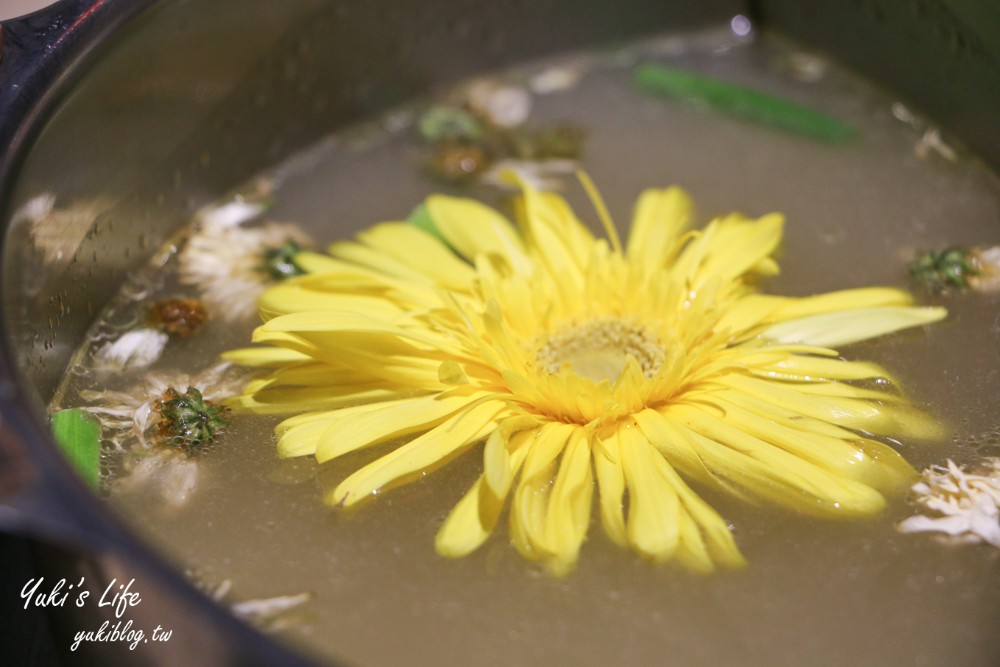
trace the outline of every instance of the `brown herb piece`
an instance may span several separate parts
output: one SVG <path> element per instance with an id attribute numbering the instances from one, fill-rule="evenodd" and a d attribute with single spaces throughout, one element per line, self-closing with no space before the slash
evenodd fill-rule
<path id="1" fill-rule="evenodd" d="M 172 336 L 180 338 L 187 338 L 191 336 L 204 324 L 208 317 L 207 311 L 198 299 L 182 297 L 163 300 L 153 305 L 151 309 L 150 316 L 154 324 L 163 331 Z"/>

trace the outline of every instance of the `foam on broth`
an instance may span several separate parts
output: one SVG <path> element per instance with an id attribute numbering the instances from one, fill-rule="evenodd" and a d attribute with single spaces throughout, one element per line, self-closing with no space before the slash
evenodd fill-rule
<path id="1" fill-rule="evenodd" d="M 238 415 L 221 441 L 201 458 L 202 479 L 193 501 L 180 511 L 167 511 L 150 497 L 109 498 L 141 535 L 161 547 L 176 564 L 212 585 L 230 580 L 235 600 L 311 592 L 314 598 L 279 636 L 328 657 L 358 664 L 497 664 L 984 665 L 1000 660 L 1000 554 L 984 546 L 946 547 L 922 535 L 900 535 L 893 525 L 915 509 L 900 498 L 877 520 L 841 523 L 805 518 L 724 498 L 708 498 L 732 524 L 749 569 L 703 576 L 649 564 L 608 542 L 595 518 L 575 572 L 557 581 L 522 559 L 508 543 L 505 522 L 479 551 L 461 560 L 446 560 L 435 553 L 432 540 L 442 520 L 479 473 L 481 448 L 413 484 L 390 491 L 352 512 L 322 505 L 322 479 L 340 479 L 373 454 L 355 455 L 318 468 L 312 460 L 277 460 L 271 431 L 277 419 Z M 765 286 L 771 293 L 802 294 L 866 285 L 907 286 L 905 267 L 910 249 L 1000 243 L 1000 190 L 996 177 L 971 159 L 918 158 L 913 149 L 921 134 L 892 114 L 892 99 L 832 66 L 818 82 L 802 83 L 788 69 L 793 47 L 766 37 L 746 45 L 713 33 L 664 40 L 643 48 L 664 62 L 736 81 L 820 108 L 861 128 L 862 141 L 834 147 L 638 92 L 631 85 L 628 51 L 602 56 L 574 89 L 534 98 L 533 121 L 571 120 L 587 129 L 583 166 L 598 185 L 619 225 L 626 224 L 640 189 L 676 183 L 692 192 L 701 221 L 736 208 L 754 216 L 778 209 L 788 217 L 780 274 Z M 938 300 L 951 310 L 947 322 L 844 350 L 850 357 L 877 360 L 896 374 L 915 403 L 946 422 L 951 432 L 945 442 L 900 447 L 917 469 L 950 457 L 962 463 L 1000 451 L 996 406 L 1000 390 L 1000 314 L 996 297 L 973 295 Z M 444 189 L 420 173 L 412 132 L 373 131 L 379 124 L 345 131 L 265 175 L 276 184 L 271 218 L 297 221 L 323 244 L 383 220 L 403 219 L 427 194 Z M 210 321 L 195 338 L 172 343 L 154 370 L 175 366 L 195 372 L 212 363 L 221 351 L 247 344 L 250 330 Z M 108 377 L 84 370 L 68 377 L 60 408 L 81 405 L 78 390 L 108 386 Z M 156 293 L 180 292 L 169 262 L 164 273 L 150 280 Z M 596 219 L 578 188 L 569 186 L 568 198 L 584 219 Z M 497 192 L 475 187 L 466 193 L 494 204 Z M 134 302 L 105 317 L 108 322 L 128 320 Z"/>

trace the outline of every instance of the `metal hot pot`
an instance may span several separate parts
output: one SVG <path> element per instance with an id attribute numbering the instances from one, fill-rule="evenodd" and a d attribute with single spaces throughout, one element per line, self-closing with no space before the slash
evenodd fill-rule
<path id="1" fill-rule="evenodd" d="M 91 320 L 124 279 L 197 207 L 334 129 L 447 82 L 531 57 L 668 30 L 723 23 L 739 13 L 750 17 L 758 29 L 776 31 L 825 52 L 889 88 L 958 137 L 994 168 L 1000 167 L 1000 11 L 995 6 L 950 0 L 875 0 L 835 3 L 782 0 L 714 0 L 684 3 L 656 0 L 510 1 L 442 0 L 413 5 L 396 0 L 300 0 L 291 4 L 257 0 L 62 0 L 44 11 L 4 24 L 0 82 L 0 218 L 4 226 L 2 246 L 2 350 L 0 356 L 0 555 L 4 560 L 2 605 L 13 630 L 28 641 L 3 647 L 12 660 L 45 665 L 61 659 L 86 664 L 302 664 L 306 660 L 242 624 L 200 593 L 128 530 L 71 472 L 50 440 L 43 409 Z M 91 644 L 69 653 L 73 630 L 114 616 L 113 609 L 52 604 L 24 609 L 20 593 L 26 581 L 39 577 L 109 583 L 142 580 L 144 602 L 133 611 L 137 622 L 174 628 L 170 642 L 129 648 L 121 643 Z M 119 193 L 69 256 L 41 268 L 35 260 L 24 224 L 13 215 L 38 184 L 72 199 Z"/>

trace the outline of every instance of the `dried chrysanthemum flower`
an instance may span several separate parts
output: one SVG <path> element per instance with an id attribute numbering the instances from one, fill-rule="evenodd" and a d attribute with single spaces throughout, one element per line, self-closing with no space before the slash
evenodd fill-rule
<path id="1" fill-rule="evenodd" d="M 951 290 L 969 290 L 977 292 L 990 293 L 1000 292 L 1000 246 L 966 248 L 954 247 L 939 251 L 920 252 L 909 266 L 909 274 L 933 292 L 941 292 Z"/>
<path id="2" fill-rule="evenodd" d="M 196 453 L 224 428 L 222 400 L 237 393 L 245 382 L 246 375 L 226 362 L 209 368 L 194 376 L 177 373 L 148 373 L 142 382 L 126 391 L 81 391 L 81 397 L 91 403 L 83 408 L 98 416 L 101 421 L 105 436 L 114 449 L 121 453 L 122 475 L 111 484 L 112 491 L 118 494 L 155 496 L 166 510 L 176 510 L 186 505 L 203 478 Z M 187 387 L 183 396 L 174 387 Z"/>
<path id="3" fill-rule="evenodd" d="M 117 371 L 147 367 L 158 361 L 171 337 L 186 338 L 194 334 L 208 318 L 207 312 L 197 299 L 178 297 L 155 302 L 149 309 L 144 325 L 127 331 L 114 340 L 106 343 L 94 351 L 94 368 L 104 371 Z"/>
<path id="4" fill-rule="evenodd" d="M 202 442 L 209 429 L 198 427 L 198 420 L 215 422 L 216 413 L 206 408 L 220 409 L 222 400 L 238 393 L 246 382 L 246 374 L 227 363 L 221 363 L 192 376 L 180 373 L 148 373 L 140 384 L 125 391 L 81 390 L 81 397 L 91 403 L 83 407 L 99 417 L 112 443 L 119 449 L 126 449 L 137 445 L 144 448 L 157 444 L 169 444 L 168 439 L 175 435 L 182 436 L 183 449 L 189 453 Z M 205 419 L 195 414 L 205 406 Z M 184 436 L 186 427 L 191 427 L 191 437 Z M 183 395 L 178 392 L 177 387 L 187 388 Z M 183 399 L 178 403 L 170 403 L 177 398 Z M 186 400 L 190 400 L 190 405 L 181 405 Z"/>
<path id="5" fill-rule="evenodd" d="M 928 532 L 936 534 L 945 541 L 959 543 L 988 543 L 1000 549 L 1000 458 L 988 458 L 974 470 L 966 471 L 949 459 L 945 467 L 935 466 L 923 471 L 922 480 L 912 487 L 916 502 L 925 508 L 928 514 L 912 516 L 899 524 L 899 531 L 906 533 Z"/>
<path id="6" fill-rule="evenodd" d="M 218 437 L 226 425 L 226 408 L 204 398 L 202 394 L 196 387 L 188 386 L 187 390 L 182 393 L 172 387 L 168 387 L 161 398 L 154 403 L 154 409 L 159 415 L 159 431 L 164 443 L 178 448 L 191 455 L 199 452 Z"/>
<path id="7" fill-rule="evenodd" d="M 595 490 L 604 531 L 613 541 L 655 561 L 675 560 L 699 572 L 744 564 L 727 523 L 694 489 L 728 491 L 822 517 L 872 516 L 885 506 L 885 494 L 904 489 L 917 474 L 880 436 L 934 438 L 939 428 L 892 390 L 888 372 L 873 363 L 844 360 L 839 347 L 942 319 L 944 309 L 912 307 L 909 294 L 890 288 L 853 289 L 803 298 L 764 295 L 755 288 L 760 278 L 778 272 L 772 255 L 781 240 L 783 219 L 776 213 L 754 220 L 735 213 L 715 220 L 699 231 L 690 230 L 691 202 L 681 189 L 645 190 L 638 202 L 627 244 L 623 246 L 595 190 L 585 180 L 609 238 L 596 239 L 560 197 L 525 186 L 516 208 L 518 227 L 478 201 L 432 195 L 412 223 L 382 223 L 330 248 L 330 256 L 306 253 L 296 258 L 309 274 L 269 289 L 259 301 L 264 321 L 252 338 L 263 347 L 232 351 L 228 359 L 270 371 L 228 404 L 255 412 L 292 415 L 277 427 L 280 456 L 314 455 L 320 463 L 381 443 L 400 443 L 344 480 L 324 497 L 330 505 L 349 506 L 442 466 L 484 440 L 483 473 L 448 517 L 436 538 L 438 551 L 449 556 L 467 555 L 488 538 L 509 502 L 510 535 L 519 552 L 561 574 L 571 568 L 588 533 Z"/>
<path id="8" fill-rule="evenodd" d="M 310 247 L 313 243 L 296 224 L 267 221 L 255 227 L 243 226 L 264 212 L 263 205 L 237 201 L 201 212 L 196 231 L 186 242 L 179 255 L 179 273 L 182 284 L 196 286 L 212 312 L 228 322 L 251 318 L 256 311 L 256 300 L 265 289 L 279 280 L 296 273 L 290 266 L 294 266 L 288 249 Z"/>
<path id="9" fill-rule="evenodd" d="M 516 127 L 528 120 L 532 106 L 532 95 L 526 88 L 486 79 L 474 83 L 466 90 L 466 101 L 469 107 L 496 126 L 510 128 Z"/>
<path id="10" fill-rule="evenodd" d="M 584 131 L 576 125 L 559 123 L 537 128 L 529 127 L 526 122 L 530 113 L 532 96 L 526 88 L 485 80 L 474 84 L 464 91 L 462 106 L 439 105 L 429 108 L 422 114 L 417 125 L 421 138 L 433 148 L 427 166 L 433 174 L 449 182 L 466 184 L 476 181 L 490 185 L 508 186 L 497 175 L 507 169 L 512 169 L 531 179 L 537 189 L 558 189 L 559 177 L 574 169 L 582 151 Z"/>
<path id="11" fill-rule="evenodd" d="M 437 145 L 430 160 L 429 165 L 434 174 L 448 181 L 456 183 L 464 183 L 471 182 L 488 168 L 490 160 L 484 152 L 477 146 L 456 142 L 444 142 Z"/>
<path id="12" fill-rule="evenodd" d="M 189 338 L 208 320 L 208 314 L 202 303 L 197 299 L 186 297 L 175 297 L 155 302 L 149 309 L 149 319 L 156 328 L 172 336 L 180 338 Z"/>
<path id="13" fill-rule="evenodd" d="M 161 506 L 169 512 L 185 507 L 199 487 L 202 477 L 201 468 L 197 461 L 179 450 L 160 448 L 144 450 L 130 453 L 123 462 L 124 473 L 111 484 L 112 492 L 119 495 L 131 495 L 157 498 Z"/>

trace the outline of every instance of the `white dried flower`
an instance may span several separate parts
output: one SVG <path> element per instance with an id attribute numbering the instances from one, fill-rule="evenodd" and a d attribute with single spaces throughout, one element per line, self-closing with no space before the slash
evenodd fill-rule
<path id="1" fill-rule="evenodd" d="M 470 86 L 466 93 L 468 102 L 471 107 L 484 115 L 497 125 L 504 127 L 512 127 L 522 124 L 529 117 L 532 105 L 532 95 L 527 89 L 515 86 L 501 84 L 491 81 L 479 81 Z"/>
<path id="2" fill-rule="evenodd" d="M 788 59 L 788 69 L 792 76 L 798 80 L 807 83 L 813 83 L 819 81 L 826 75 L 828 68 L 828 63 L 824 58 L 809 53 L 801 52 L 797 52 L 790 55 Z"/>
<path id="3" fill-rule="evenodd" d="M 82 407 L 99 417 L 103 427 L 113 445 L 120 451 L 134 444 L 144 448 L 151 446 L 146 436 L 159 422 L 160 416 L 156 409 L 157 402 L 161 400 L 169 387 L 182 392 L 189 387 L 197 389 L 206 401 L 218 402 L 240 392 L 248 379 L 246 373 L 224 361 L 193 376 L 177 372 L 153 372 L 146 375 L 142 382 L 126 391 L 104 391 L 84 390 L 80 392 L 81 397 L 92 404 Z"/>
<path id="4" fill-rule="evenodd" d="M 950 146 L 943 138 L 939 129 L 935 128 L 929 128 L 923 134 L 921 138 L 914 146 L 914 151 L 917 157 L 921 159 L 927 159 L 933 152 L 949 161 L 954 162 L 958 161 L 958 155 L 955 149 Z"/>
<path id="5" fill-rule="evenodd" d="M 112 484 L 112 492 L 116 494 L 153 496 L 160 501 L 160 505 L 169 510 L 177 510 L 185 507 L 197 488 L 201 476 L 198 462 L 179 451 L 165 448 L 157 448 L 152 450 L 145 450 L 129 458 L 126 462 L 126 473 Z"/>
<path id="6" fill-rule="evenodd" d="M 95 368 L 102 370 L 122 370 L 132 368 L 145 368 L 159 359 L 169 339 L 169 335 L 156 329 L 144 327 L 127 332 L 116 340 L 101 347 L 95 354 Z"/>
<path id="7" fill-rule="evenodd" d="M 308 593 L 301 593 L 296 595 L 287 595 L 261 599 L 248 600 L 232 604 L 230 608 L 235 615 L 241 618 L 252 622 L 259 623 L 271 620 L 276 616 L 284 613 L 307 602 L 312 599 L 312 595 Z"/>
<path id="8" fill-rule="evenodd" d="M 1000 548 L 1000 458 L 988 458 L 976 472 L 967 472 L 948 459 L 946 469 L 936 466 L 923 471 L 923 480 L 912 487 L 917 502 L 929 511 L 929 515 L 916 515 L 905 520 L 898 525 L 898 529 L 905 533 L 926 532 L 937 533 L 946 541 L 960 543 L 987 543 Z"/>
<path id="9" fill-rule="evenodd" d="M 979 274 L 969 276 L 968 282 L 971 289 L 984 293 L 995 293 L 1000 292 L 1000 246 L 974 248 L 971 253 L 972 262 Z"/>
<path id="10" fill-rule="evenodd" d="M 584 68 L 580 65 L 570 65 L 568 66 L 550 67 L 531 77 L 528 85 L 535 94 L 543 95 L 568 90 L 577 85 L 584 73 Z"/>
<path id="11" fill-rule="evenodd" d="M 233 589 L 233 581 L 227 578 L 217 584 L 210 583 L 201 579 L 198 573 L 188 571 L 187 575 L 199 589 L 214 601 L 227 606 L 234 615 L 262 629 L 269 631 L 276 631 L 295 624 L 298 619 L 290 613 L 312 600 L 315 595 L 305 592 L 293 595 L 284 595 L 267 598 L 252 599 L 236 602 L 226 602 Z"/>
<path id="12" fill-rule="evenodd" d="M 263 210 L 262 205 L 238 201 L 203 211 L 199 217 L 200 229 L 189 238 L 179 256 L 179 276 L 183 284 L 196 286 L 212 312 L 226 321 L 237 321 L 251 318 L 257 314 L 256 305 L 259 295 L 274 281 L 266 270 L 267 252 L 279 249 L 291 241 L 305 248 L 312 245 L 311 240 L 298 226 L 290 223 L 267 222 L 257 227 L 243 227 L 242 224 L 257 217 Z"/>
<path id="13" fill-rule="evenodd" d="M 894 102 L 891 106 L 891 113 L 896 119 L 914 128 L 918 127 L 922 122 L 910 109 L 900 102 Z"/>
<path id="14" fill-rule="evenodd" d="M 216 586 L 200 582 L 196 580 L 194 583 L 212 599 L 217 602 L 220 601 L 228 595 L 232 587 L 232 581 L 227 578 Z"/>
<path id="15" fill-rule="evenodd" d="M 196 216 L 203 228 L 228 228 L 235 227 L 258 217 L 267 209 L 263 203 L 253 202 L 248 202 L 240 198 L 224 204 L 211 206 L 201 209 Z"/>
<path id="16" fill-rule="evenodd" d="M 55 199 L 55 195 L 50 192 L 45 192 L 30 199 L 15 212 L 12 218 L 13 222 L 17 223 L 25 220 L 30 221 L 36 221 L 50 214 L 54 207 Z"/>

